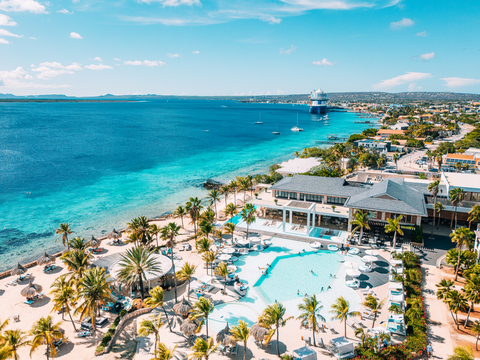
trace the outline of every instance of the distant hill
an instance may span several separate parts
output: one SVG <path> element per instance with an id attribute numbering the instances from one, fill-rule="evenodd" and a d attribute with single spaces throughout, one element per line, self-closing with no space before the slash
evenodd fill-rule
<path id="1" fill-rule="evenodd" d="M 140 100 L 159 100 L 163 99 L 192 100 L 224 100 L 247 101 L 295 101 L 308 100 L 308 94 L 272 95 L 250 96 L 191 96 L 159 95 L 154 94 L 140 95 L 118 95 L 106 94 L 101 96 L 89 97 L 75 97 L 58 94 L 44 95 L 18 96 L 11 94 L 0 94 L 0 101 L 44 101 L 48 100 L 67 101 L 89 101 Z M 338 102 L 346 101 L 383 102 L 399 103 L 416 101 L 421 102 L 426 101 L 441 102 L 464 101 L 480 101 L 480 94 L 476 94 L 445 92 L 406 92 L 398 93 L 376 92 L 342 92 L 338 93 L 329 93 L 328 95 L 331 101 Z"/>

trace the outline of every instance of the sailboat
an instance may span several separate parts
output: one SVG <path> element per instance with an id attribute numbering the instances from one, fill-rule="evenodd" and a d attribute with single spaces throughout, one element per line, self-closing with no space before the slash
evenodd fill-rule
<path id="1" fill-rule="evenodd" d="M 263 122 L 261 120 L 261 111 L 260 113 L 260 121 L 255 122 L 255 124 L 263 124 Z"/>
<path id="2" fill-rule="evenodd" d="M 278 130 L 278 121 L 277 124 L 277 131 L 273 131 L 272 134 L 275 135 L 280 135 L 280 132 Z"/>
<path id="3" fill-rule="evenodd" d="M 296 132 L 304 131 L 303 130 L 303 129 L 298 127 L 298 113 L 297 116 L 297 126 L 292 127 L 291 130 L 291 131 Z"/>

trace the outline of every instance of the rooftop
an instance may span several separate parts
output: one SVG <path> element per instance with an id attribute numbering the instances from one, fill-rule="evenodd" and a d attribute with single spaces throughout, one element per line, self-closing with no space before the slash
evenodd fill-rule
<path id="1" fill-rule="evenodd" d="M 441 179 L 446 184 L 448 192 L 452 188 L 461 188 L 468 192 L 480 192 L 480 175 L 464 173 L 442 172 Z"/>
<path id="2" fill-rule="evenodd" d="M 475 155 L 461 154 L 447 154 L 446 157 L 446 159 L 451 159 L 468 160 L 474 160 Z"/>
<path id="3" fill-rule="evenodd" d="M 406 132 L 403 130 L 399 130 L 385 129 L 381 129 L 379 130 L 378 130 L 377 134 L 380 135 L 386 134 L 391 135 L 402 135 Z"/>

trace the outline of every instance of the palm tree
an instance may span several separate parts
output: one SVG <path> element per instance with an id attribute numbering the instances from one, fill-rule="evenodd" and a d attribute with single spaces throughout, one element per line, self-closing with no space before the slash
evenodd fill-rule
<path id="1" fill-rule="evenodd" d="M 460 259 L 462 247 L 465 246 L 469 247 L 473 241 L 474 239 L 474 233 L 466 228 L 465 227 L 461 227 L 457 229 L 449 236 L 452 238 L 452 242 L 455 242 L 458 253 L 458 261 L 456 266 L 455 275 L 455 281 L 457 280 L 459 267 L 460 267 Z"/>
<path id="2" fill-rule="evenodd" d="M 109 279 L 104 268 L 96 267 L 92 268 L 89 268 L 79 282 L 78 298 L 82 300 L 83 302 L 79 304 L 74 314 L 80 314 L 80 321 L 86 316 L 91 317 L 91 322 L 93 331 L 96 332 L 96 317 L 99 309 L 99 305 L 111 301 L 111 293 Z"/>
<path id="3" fill-rule="evenodd" d="M 181 217 L 182 228 L 184 228 L 184 224 L 183 219 L 187 214 L 186 208 L 180 205 L 179 205 L 174 212 L 175 219 L 176 218 Z"/>
<path id="4" fill-rule="evenodd" d="M 359 230 L 360 230 L 359 243 L 360 245 L 363 237 L 363 231 L 365 227 L 368 230 L 370 230 L 370 227 L 368 223 L 368 215 L 367 213 L 360 210 L 357 210 L 355 214 L 355 219 L 350 222 L 353 225 L 355 225 L 355 227 L 352 231 L 352 235 L 353 234 Z"/>
<path id="5" fill-rule="evenodd" d="M 7 360 L 9 358 L 9 354 L 10 348 L 7 346 L 2 346 L 4 347 L 0 347 L 0 360 Z"/>
<path id="6" fill-rule="evenodd" d="M 367 339 L 367 334 L 364 330 L 363 328 L 357 328 L 355 331 L 355 335 L 356 337 L 361 339 L 362 343 L 362 347 L 363 347 L 365 343 L 365 339 Z"/>
<path id="7" fill-rule="evenodd" d="M 435 210 L 438 214 L 438 219 L 439 217 L 437 224 L 437 231 L 439 228 L 441 217 L 441 211 L 442 211 L 446 208 L 440 203 L 436 203 L 435 207 L 434 208 L 434 212 Z"/>
<path id="8" fill-rule="evenodd" d="M 194 227 L 194 232 L 196 235 L 197 231 L 196 224 L 199 215 L 202 208 L 201 201 L 196 196 L 195 198 L 191 197 L 189 201 L 186 204 L 186 210 L 189 214 L 192 220 Z"/>
<path id="9" fill-rule="evenodd" d="M 234 203 L 229 203 L 225 208 L 224 210 L 225 216 L 232 218 L 238 213 L 238 209 L 237 205 L 233 204 Z"/>
<path id="10" fill-rule="evenodd" d="M 201 221 L 206 221 L 210 223 L 213 223 L 215 219 L 215 211 L 210 207 L 209 207 L 201 214 L 199 219 L 203 220 Z"/>
<path id="11" fill-rule="evenodd" d="M 201 254 L 206 252 L 210 250 L 210 247 L 212 243 L 212 241 L 205 237 L 204 237 L 197 241 L 196 240 L 195 246 L 198 253 Z"/>
<path id="12" fill-rule="evenodd" d="M 440 181 L 438 180 L 436 180 L 434 181 L 428 185 L 428 189 L 431 194 L 433 195 L 434 199 L 434 204 L 433 208 L 435 209 L 435 208 L 437 201 L 437 196 L 439 191 L 439 187 Z M 435 224 L 435 210 L 433 210 L 433 222 L 431 232 L 431 237 L 429 238 L 433 238 L 433 231 Z"/>
<path id="13" fill-rule="evenodd" d="M 398 172 L 398 162 L 400 158 L 400 155 L 397 153 L 396 152 L 393 156 L 393 159 L 395 163 L 396 169 L 397 174 Z"/>
<path id="14" fill-rule="evenodd" d="M 277 355 L 280 356 L 279 347 L 279 328 L 285 326 L 287 321 L 294 317 L 284 318 L 287 309 L 279 302 L 275 301 L 275 303 L 266 307 L 263 312 L 260 316 L 258 321 L 260 325 L 269 328 L 273 327 L 273 331 L 271 331 L 267 338 L 267 342 L 269 342 L 275 333 L 277 334 L 276 339 L 276 345 Z"/>
<path id="15" fill-rule="evenodd" d="M 52 311 L 62 311 L 62 320 L 64 320 L 64 314 L 66 311 L 69 316 L 75 331 L 77 331 L 75 324 L 71 315 L 71 311 L 73 310 L 75 299 L 76 301 L 76 293 L 73 287 L 73 279 L 67 279 L 66 274 L 57 278 L 52 285 L 50 294 L 54 295 L 53 300 L 54 305 Z"/>
<path id="16" fill-rule="evenodd" d="M 237 326 L 233 326 L 230 330 L 233 339 L 238 342 L 243 342 L 244 350 L 244 360 L 246 360 L 247 347 L 247 343 L 249 336 L 249 330 L 248 326 L 243 320 L 239 320 L 239 322 Z"/>
<path id="17" fill-rule="evenodd" d="M 156 240 L 156 244 L 157 248 L 159 247 L 158 242 L 158 237 L 161 232 L 161 228 L 160 228 L 155 224 L 151 224 L 150 227 L 149 231 L 152 236 L 155 236 Z"/>
<path id="18" fill-rule="evenodd" d="M 210 205 L 214 205 L 215 211 L 215 215 L 218 219 L 217 205 L 217 202 L 220 201 L 220 194 L 218 190 L 211 190 L 208 194 L 208 196 L 210 200 Z"/>
<path id="19" fill-rule="evenodd" d="M 161 315 L 159 315 L 151 317 L 151 319 L 145 319 L 141 321 L 140 326 L 138 332 L 140 336 L 148 337 L 150 335 L 154 334 L 155 336 L 154 352 L 158 351 L 157 350 L 157 345 L 160 338 L 160 330 L 164 323 L 163 323 Z"/>
<path id="20" fill-rule="evenodd" d="M 133 248 L 126 250 L 125 254 L 121 254 L 121 260 L 118 265 L 120 269 L 117 274 L 118 281 L 132 287 L 137 284 L 139 285 L 140 293 L 142 301 L 144 300 L 144 281 L 146 281 L 146 274 L 147 272 L 151 274 L 160 273 L 160 264 L 154 257 L 153 252 L 146 248 L 141 246 L 134 246 Z"/>
<path id="21" fill-rule="evenodd" d="M 89 242 L 87 242 L 86 243 L 85 238 L 77 237 L 73 239 L 69 241 L 68 240 L 69 249 L 74 249 L 84 251 L 90 246 Z"/>
<path id="22" fill-rule="evenodd" d="M 477 335 L 476 338 L 476 349 L 478 352 L 478 342 L 480 338 L 480 321 L 478 321 L 472 326 L 471 331 Z"/>
<path id="23" fill-rule="evenodd" d="M 43 344 L 47 345 L 47 350 L 46 355 L 48 360 L 51 356 L 52 358 L 56 356 L 56 351 L 54 341 L 65 338 L 60 330 L 61 323 L 54 324 L 51 316 L 41 318 L 35 323 L 30 331 L 30 334 L 33 338 L 30 343 L 31 347 L 30 353 L 30 357 L 35 350 L 41 345 Z"/>
<path id="24" fill-rule="evenodd" d="M 154 358 L 151 360 L 170 360 L 174 359 L 174 354 L 177 347 L 177 345 L 176 345 L 172 348 L 168 348 L 165 344 L 160 342 L 159 344 L 158 342 L 158 348 L 154 355 Z"/>
<path id="25" fill-rule="evenodd" d="M 170 332 L 172 331 L 171 326 L 168 315 L 164 306 L 164 297 L 165 297 L 163 289 L 159 286 L 157 286 L 152 289 L 149 291 L 150 297 L 145 300 L 144 302 L 148 307 L 152 308 L 161 307 L 166 317 L 167 322 L 169 326 Z"/>
<path id="26" fill-rule="evenodd" d="M 211 234 L 214 230 L 214 226 L 209 222 L 205 220 L 200 223 L 200 233 L 206 237 L 208 240 L 209 234 Z"/>
<path id="27" fill-rule="evenodd" d="M 226 234 L 231 234 L 232 236 L 232 241 L 234 241 L 234 233 L 236 228 L 236 224 L 229 222 L 228 222 L 224 224 L 224 230 Z"/>
<path id="28" fill-rule="evenodd" d="M 403 231 L 401 228 L 400 223 L 401 219 L 402 221 L 403 215 L 401 215 L 393 219 L 387 219 L 388 224 L 385 225 L 385 232 L 387 233 L 394 232 L 393 244 L 393 248 L 395 248 L 396 244 L 396 240 L 397 234 L 404 236 L 403 235 Z"/>
<path id="29" fill-rule="evenodd" d="M 350 311 L 349 302 L 350 301 L 345 300 L 343 296 L 342 296 L 337 299 L 335 303 L 331 305 L 332 310 L 328 311 L 333 314 L 334 314 L 333 319 L 338 320 L 345 323 L 344 324 L 344 335 L 346 338 L 346 322 L 348 318 L 356 316 L 360 316 L 360 312 L 356 311 Z"/>
<path id="30" fill-rule="evenodd" d="M 451 290 L 447 295 L 446 300 L 445 300 L 448 305 L 450 310 L 454 312 L 456 316 L 455 321 L 457 325 L 457 329 L 459 329 L 458 316 L 458 311 L 465 311 L 468 306 L 468 303 L 464 296 L 459 291 L 455 290 Z"/>
<path id="31" fill-rule="evenodd" d="M 385 300 L 379 301 L 374 296 L 370 295 L 368 295 L 363 303 L 363 305 L 370 309 L 371 311 L 374 315 L 372 326 L 374 329 L 374 325 L 379 312 L 382 308 L 384 306 Z"/>
<path id="32" fill-rule="evenodd" d="M 70 224 L 66 223 L 61 223 L 58 229 L 55 229 L 55 233 L 58 235 L 60 235 L 61 236 L 54 241 L 56 241 L 61 238 L 63 246 L 67 246 L 67 250 L 69 251 L 70 250 L 68 240 L 68 235 L 72 234 L 73 233 L 70 227 Z"/>
<path id="33" fill-rule="evenodd" d="M 77 281 L 82 278 L 84 273 L 89 267 L 91 262 L 92 256 L 91 254 L 81 250 L 74 249 L 67 252 L 60 257 L 61 261 L 65 264 L 67 268 L 70 272 L 71 277 Z"/>
<path id="34" fill-rule="evenodd" d="M 436 293 L 437 299 L 440 299 L 445 300 L 448 293 L 452 288 L 454 286 L 454 282 L 451 280 L 442 279 L 436 286 L 438 289 Z"/>
<path id="35" fill-rule="evenodd" d="M 225 196 L 225 207 L 227 206 L 228 196 L 230 189 L 228 185 L 223 185 L 225 186 L 221 186 L 220 190 L 220 194 Z"/>
<path id="36" fill-rule="evenodd" d="M 313 334 L 313 343 L 315 347 L 316 345 L 315 333 L 319 331 L 319 321 L 325 322 L 325 318 L 319 313 L 323 307 L 317 299 L 315 294 L 310 297 L 304 297 L 303 303 L 299 304 L 298 308 L 301 312 L 300 316 L 296 318 L 301 321 L 303 326 L 305 326 L 310 329 L 311 327 Z"/>
<path id="37" fill-rule="evenodd" d="M 185 263 L 178 273 L 178 276 L 179 280 L 184 281 L 182 280 L 188 281 L 188 290 L 187 294 L 190 294 L 190 284 L 192 277 L 195 273 L 197 266 L 192 263 L 186 262 Z"/>
<path id="38" fill-rule="evenodd" d="M 470 347 L 458 347 L 454 348 L 454 354 L 449 356 L 446 360 L 474 360 L 473 351 Z"/>
<path id="39" fill-rule="evenodd" d="M 397 304 L 392 304 L 388 309 L 388 311 L 394 314 L 403 314 L 403 310 L 401 306 Z"/>
<path id="40" fill-rule="evenodd" d="M 229 274 L 226 263 L 222 261 L 218 265 L 215 269 L 214 271 L 215 275 L 220 276 L 224 278 L 224 286 L 223 293 L 225 296 L 226 292 L 226 287 L 227 277 Z"/>
<path id="41" fill-rule="evenodd" d="M 255 221 L 255 207 L 252 203 L 249 203 L 245 204 L 244 208 L 241 213 L 242 218 L 246 223 L 247 225 L 246 238 L 248 241 L 249 229 L 249 225 Z"/>
<path id="42" fill-rule="evenodd" d="M 468 324 L 470 313 L 473 308 L 475 304 L 480 304 L 480 276 L 473 274 L 467 279 L 467 282 L 463 290 L 465 294 L 466 299 L 470 302 L 470 304 L 467 316 L 464 327 L 465 329 Z"/>
<path id="43" fill-rule="evenodd" d="M 206 328 L 206 336 L 208 339 L 208 317 L 210 313 L 214 311 L 214 305 L 211 301 L 211 299 L 206 299 L 202 296 L 192 307 L 190 315 L 190 318 L 196 320 L 200 319 L 201 320 L 200 327 L 203 322 L 205 322 Z"/>
<path id="44" fill-rule="evenodd" d="M 468 219 L 467 220 L 469 223 L 469 229 L 471 229 L 471 224 L 474 223 L 479 223 L 480 221 L 480 205 L 474 205 L 468 214 L 470 215 Z"/>
<path id="45" fill-rule="evenodd" d="M 438 165 L 438 171 L 442 170 L 441 169 L 442 163 L 443 163 L 443 159 L 442 154 L 437 154 L 435 158 L 436 161 Z"/>
<path id="46" fill-rule="evenodd" d="M 196 360 L 208 360 L 211 355 L 215 353 L 218 349 L 218 345 L 214 345 L 213 339 L 207 337 L 207 340 L 202 339 L 204 338 L 198 337 L 200 338 L 197 338 L 192 349 L 194 352 L 188 356 L 190 358 Z"/>
<path id="47" fill-rule="evenodd" d="M 236 193 L 238 185 L 238 183 L 234 180 L 232 179 L 229 185 L 230 188 L 234 195 L 234 204 L 237 205 L 236 198 Z"/>
<path id="48" fill-rule="evenodd" d="M 203 254 L 202 258 L 205 262 L 206 264 L 206 268 L 208 274 L 208 265 L 214 263 L 216 259 L 216 255 L 215 252 L 211 251 L 208 251 Z"/>
<path id="49" fill-rule="evenodd" d="M 175 303 L 177 303 L 177 278 L 175 269 L 174 258 L 174 253 L 175 239 L 179 234 L 180 228 L 181 227 L 176 224 L 177 223 L 171 222 L 166 226 L 166 234 L 168 237 L 167 244 L 166 242 L 166 247 L 170 249 L 171 254 L 170 254 L 172 266 L 174 277 L 174 285 L 175 299 Z"/>
<path id="50" fill-rule="evenodd" d="M 15 360 L 19 360 L 20 358 L 18 354 L 18 349 L 22 347 L 30 345 L 30 343 L 27 338 L 25 333 L 23 331 L 16 329 L 18 330 L 6 330 L 1 336 L 4 343 L 4 347 L 8 348 L 8 358 Z"/>
<path id="51" fill-rule="evenodd" d="M 459 188 L 455 188 L 450 190 L 449 195 L 449 199 L 452 204 L 455 208 L 454 212 L 455 216 L 455 230 L 457 226 L 457 208 L 460 202 L 464 199 L 465 195 L 465 191 L 463 189 Z"/>
<path id="52" fill-rule="evenodd" d="M 244 195 L 244 201 L 243 199 L 244 205 L 246 202 L 246 190 L 247 192 L 249 188 L 249 184 L 248 181 L 244 178 L 239 179 L 237 178 L 239 180 L 237 180 L 239 184 L 239 190 L 243 191 Z"/>
<path id="53" fill-rule="evenodd" d="M 130 223 L 127 223 L 129 233 L 134 235 L 137 241 L 138 241 L 143 245 L 148 245 L 151 241 L 150 225 L 146 216 L 140 216 L 139 218 L 135 218 L 130 221 Z"/>

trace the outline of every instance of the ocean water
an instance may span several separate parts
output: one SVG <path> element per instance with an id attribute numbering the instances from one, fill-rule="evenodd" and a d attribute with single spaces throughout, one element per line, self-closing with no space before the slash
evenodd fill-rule
<path id="1" fill-rule="evenodd" d="M 61 248 L 61 244 L 55 241 L 54 229 L 62 222 L 69 222 L 76 236 L 100 236 L 116 228 L 124 228 L 126 223 L 135 216 L 146 215 L 150 217 L 161 215 L 184 203 L 191 196 L 205 197 L 206 191 L 200 186 L 208 178 L 225 179 L 266 170 L 269 165 L 292 157 L 294 151 L 315 145 L 315 140 L 326 140 L 328 134 L 334 133 L 344 137 L 362 130 L 368 125 L 353 123 L 357 118 L 353 113 L 330 113 L 330 127 L 318 121 L 318 115 L 310 115 L 306 105 L 243 104 L 230 101 L 166 101 L 155 101 L 111 103 L 0 103 L 0 270 L 6 269 L 16 262 L 33 260 L 44 251 L 53 251 Z M 296 133 L 289 131 L 297 122 L 297 113 L 303 132 Z M 264 125 L 254 125 L 261 115 Z M 282 135 L 276 136 L 270 134 L 278 128 Z"/>

